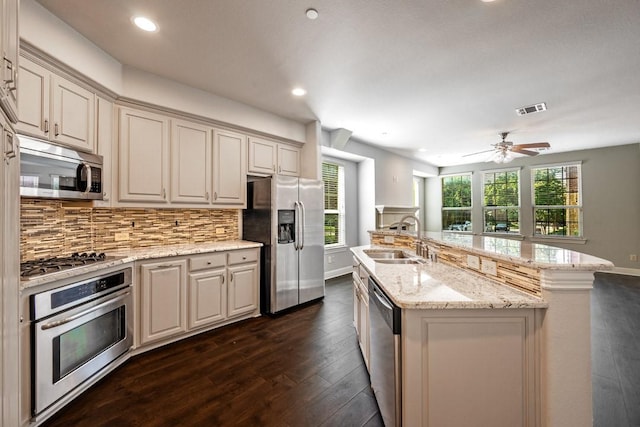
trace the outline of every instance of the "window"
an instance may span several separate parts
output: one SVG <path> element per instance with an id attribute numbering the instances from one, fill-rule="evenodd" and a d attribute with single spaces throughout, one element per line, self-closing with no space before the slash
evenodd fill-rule
<path id="1" fill-rule="evenodd" d="M 344 167 L 338 164 L 327 162 L 322 162 L 322 176 L 324 183 L 324 237 L 325 245 L 345 245 L 345 212 Z"/>
<path id="2" fill-rule="evenodd" d="M 536 168 L 532 168 L 532 176 L 534 215 L 535 226 L 534 235 L 545 235 L 579 237 L 582 235 L 581 169 L 580 164 L 565 164 L 567 165 L 548 166 Z"/>
<path id="3" fill-rule="evenodd" d="M 471 174 L 465 174 L 461 175 L 443 176 L 441 180 L 442 186 L 442 226 L 443 230 L 461 231 L 472 231 L 471 212 L 472 203 L 471 186 Z"/>
<path id="4" fill-rule="evenodd" d="M 514 170 L 487 171 L 483 172 L 483 200 L 484 232 L 499 233 L 520 233 L 520 208 L 519 185 L 519 170 Z"/>

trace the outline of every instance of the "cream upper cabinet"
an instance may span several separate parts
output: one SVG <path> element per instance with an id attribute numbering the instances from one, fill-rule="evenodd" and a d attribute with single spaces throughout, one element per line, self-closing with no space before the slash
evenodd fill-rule
<path id="1" fill-rule="evenodd" d="M 140 267 L 141 279 L 140 299 L 141 307 L 140 337 L 142 345 L 186 332 L 187 321 L 186 310 L 186 279 L 187 263 L 186 259 L 155 262 L 142 263 Z"/>
<path id="2" fill-rule="evenodd" d="M 277 151 L 277 144 L 272 142 L 250 137 L 249 139 L 248 162 L 248 168 L 250 173 L 254 173 L 271 174 L 276 173 Z"/>
<path id="3" fill-rule="evenodd" d="M 2 7 L 0 19 L 0 43 L 3 55 L 2 72 L 0 87 L 0 104 L 8 118 L 13 123 L 17 123 L 18 119 L 18 107 L 17 103 L 18 93 L 17 82 L 19 57 L 18 52 L 19 39 L 18 38 L 18 22 L 19 0 L 2 0 Z"/>
<path id="4" fill-rule="evenodd" d="M 169 119 L 162 115 L 126 108 L 121 108 L 119 118 L 118 164 L 119 168 L 119 201 L 150 202 L 166 203 L 168 199 L 167 193 L 169 186 Z"/>
<path id="5" fill-rule="evenodd" d="M 278 144 L 278 174 L 292 176 L 300 176 L 300 149 L 296 147 L 280 144 Z"/>
<path id="6" fill-rule="evenodd" d="M 173 120 L 171 128 L 171 203 L 180 203 L 210 204 L 212 192 L 211 187 L 212 143 L 212 128 L 193 123 L 180 120 Z"/>
<path id="7" fill-rule="evenodd" d="M 248 148 L 248 172 L 257 174 L 268 175 L 274 174 L 296 176 L 300 176 L 300 149 L 292 145 L 284 144 L 253 137 L 249 137 Z"/>
<path id="8" fill-rule="evenodd" d="M 233 132 L 222 130 L 214 130 L 213 157 L 213 204 L 218 205 L 227 206 L 246 207 L 246 183 L 247 141 L 246 136 Z"/>
<path id="9" fill-rule="evenodd" d="M 17 128 L 22 132 L 72 147 L 91 152 L 95 151 L 94 140 L 94 112 L 95 94 L 25 58 L 20 58 L 20 95 L 18 99 L 19 121 Z"/>

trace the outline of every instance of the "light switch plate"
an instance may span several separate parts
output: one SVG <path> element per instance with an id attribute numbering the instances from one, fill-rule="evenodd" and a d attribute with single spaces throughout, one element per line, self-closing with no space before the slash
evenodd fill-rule
<path id="1" fill-rule="evenodd" d="M 129 233 L 125 232 L 121 232 L 123 233 L 115 233 L 114 238 L 115 241 L 128 241 L 129 239 Z"/>
<path id="2" fill-rule="evenodd" d="M 478 256 L 468 255 L 467 256 L 467 266 L 471 268 L 476 269 L 478 270 L 480 267 L 480 260 Z"/>
<path id="3" fill-rule="evenodd" d="M 490 275 L 497 276 L 497 263 L 491 260 L 487 259 L 482 259 L 481 267 L 481 271 L 486 274 Z"/>
<path id="4" fill-rule="evenodd" d="M 218 227 L 215 229 L 215 233 L 218 234 L 224 234 L 225 230 L 223 227 Z"/>
<path id="5" fill-rule="evenodd" d="M 390 243 L 390 244 L 394 243 L 394 236 L 384 236 L 384 243 Z"/>

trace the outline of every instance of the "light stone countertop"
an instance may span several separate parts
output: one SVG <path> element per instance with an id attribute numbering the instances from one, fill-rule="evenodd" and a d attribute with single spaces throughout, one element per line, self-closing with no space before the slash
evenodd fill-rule
<path id="1" fill-rule="evenodd" d="M 424 232 L 421 239 L 427 242 L 431 241 L 462 249 L 480 255 L 488 256 L 524 266 L 548 270 L 587 270 L 592 271 L 613 269 L 614 264 L 607 260 L 590 255 L 571 250 L 533 242 L 497 237 L 464 233 L 446 232 Z M 378 230 L 370 232 L 385 235 L 398 235 L 397 231 Z M 401 235 L 407 235 L 416 236 L 412 233 L 402 232 Z"/>
<path id="2" fill-rule="evenodd" d="M 22 280 L 20 285 L 21 289 L 31 288 L 57 281 L 93 272 L 96 272 L 136 261 L 184 255 L 189 255 L 232 250 L 255 248 L 262 247 L 261 243 L 239 240 L 208 243 L 187 244 L 153 247 L 126 249 L 106 252 L 107 257 L 106 261 L 68 269 L 57 272 Z"/>
<path id="3" fill-rule="evenodd" d="M 403 309 L 484 309 L 547 308 L 548 304 L 542 299 L 498 283 L 462 269 L 426 260 L 424 264 L 391 264 L 377 263 L 363 251 L 368 250 L 389 250 L 389 247 L 366 246 L 352 247 L 351 251 L 397 306 Z M 412 252 L 405 250 L 406 254 Z"/>

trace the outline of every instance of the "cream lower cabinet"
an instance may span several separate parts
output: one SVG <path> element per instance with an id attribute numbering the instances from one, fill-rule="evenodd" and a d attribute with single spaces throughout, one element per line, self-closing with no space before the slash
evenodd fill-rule
<path id="1" fill-rule="evenodd" d="M 368 370 L 369 368 L 369 357 L 370 351 L 369 338 L 370 334 L 369 321 L 369 311 L 368 280 L 368 276 L 364 268 L 360 266 L 358 262 L 354 258 L 353 283 L 354 307 L 354 325 L 362 355 Z"/>
<path id="2" fill-rule="evenodd" d="M 214 253 L 194 256 L 189 259 L 190 267 L 188 300 L 189 298 L 189 329 L 197 328 L 222 322 L 227 318 L 227 286 L 226 253 Z"/>
<path id="3" fill-rule="evenodd" d="M 186 302 L 186 285 L 187 263 L 185 259 L 174 260 L 168 259 L 164 261 L 144 263 L 140 266 L 141 329 L 140 334 L 141 344 L 146 344 L 180 334 L 185 333 L 187 329 Z"/>
<path id="4" fill-rule="evenodd" d="M 229 281 L 228 292 L 228 316 L 233 317 L 254 312 L 258 309 L 258 294 L 259 270 L 258 264 L 259 252 L 258 248 L 249 250 L 237 251 L 229 253 L 228 268 Z"/>
<path id="5" fill-rule="evenodd" d="M 163 341 L 168 342 L 237 320 L 259 314 L 259 248 L 237 250 L 215 252 L 198 255 L 174 257 L 155 262 L 144 261 L 139 264 L 140 277 L 139 281 L 140 309 L 140 346 Z"/>

